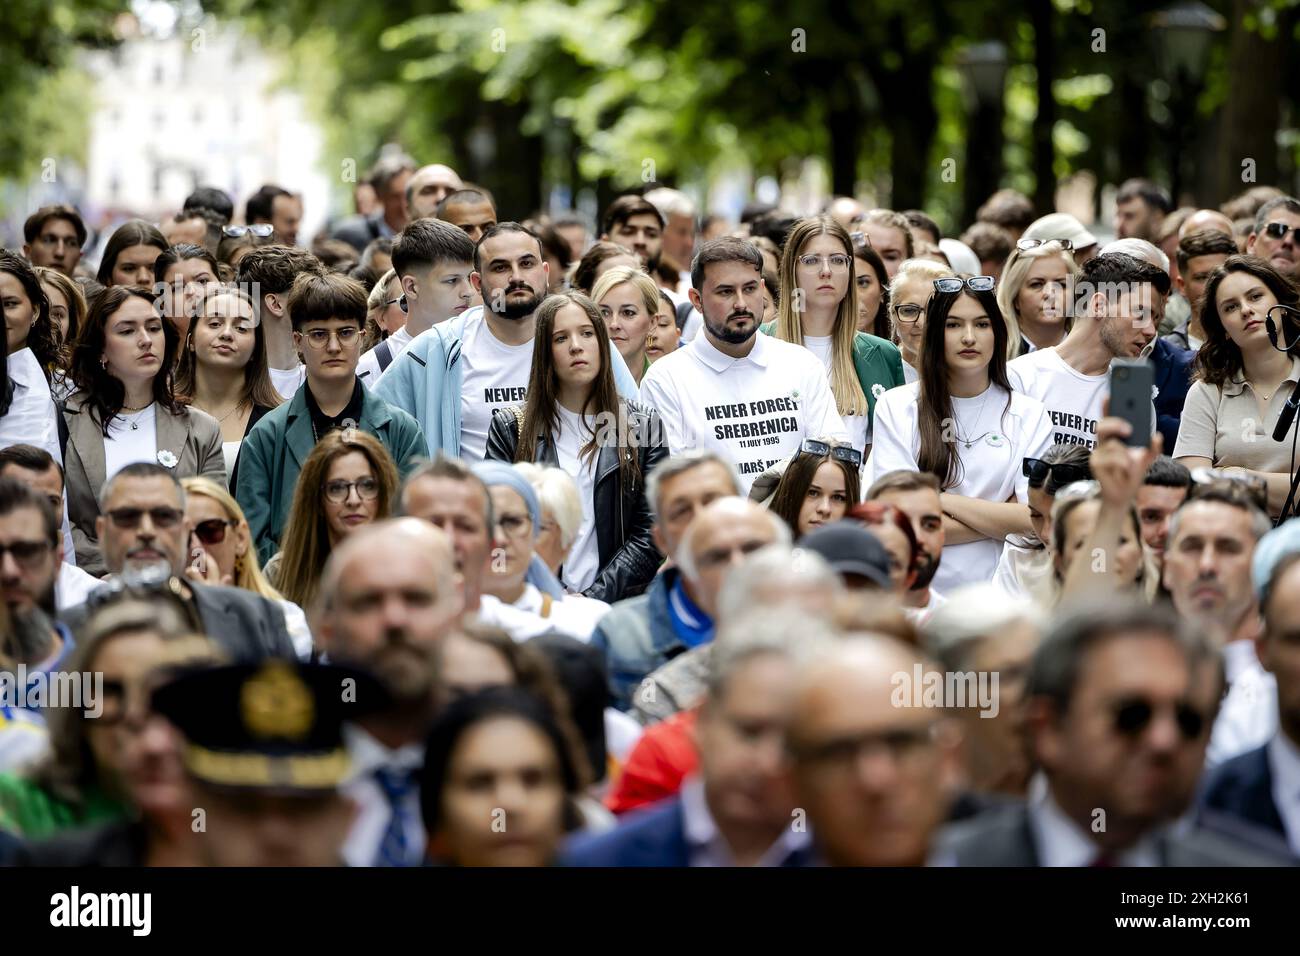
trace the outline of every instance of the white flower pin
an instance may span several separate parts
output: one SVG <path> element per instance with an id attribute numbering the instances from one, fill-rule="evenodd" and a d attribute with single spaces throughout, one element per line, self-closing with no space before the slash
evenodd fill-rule
<path id="1" fill-rule="evenodd" d="M 1152 398 L 1153 402 L 1156 398 L 1158 398 L 1159 393 L 1159 387 L 1153 384 L 1152 389 Z"/>
<path id="2" fill-rule="evenodd" d="M 157 452 L 157 459 L 160 464 L 168 468 L 174 468 L 178 462 L 176 455 L 169 450 L 164 449 Z"/>
<path id="3" fill-rule="evenodd" d="M 885 390 L 883 385 L 879 383 L 874 383 L 871 388 L 871 391 L 874 398 L 879 399 L 884 394 Z"/>

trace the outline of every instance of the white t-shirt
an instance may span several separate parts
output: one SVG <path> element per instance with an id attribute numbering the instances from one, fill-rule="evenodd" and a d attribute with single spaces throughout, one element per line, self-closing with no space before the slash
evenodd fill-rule
<path id="1" fill-rule="evenodd" d="M 367 388 L 373 387 L 382 372 L 378 357 L 375 353 L 378 345 L 363 354 L 358 361 L 357 376 Z M 390 354 L 390 364 L 409 344 L 414 339 L 404 325 L 379 344 L 387 343 Z"/>
<path id="2" fill-rule="evenodd" d="M 108 435 L 104 442 L 105 464 L 105 481 L 109 480 L 122 468 L 137 462 L 156 462 L 158 453 L 156 438 L 156 405 L 152 403 L 143 410 L 136 412 L 120 412 L 109 424 Z"/>
<path id="3" fill-rule="evenodd" d="M 935 588 L 931 587 L 926 605 L 918 608 L 907 607 L 903 609 L 904 616 L 917 628 L 924 627 L 937 609 L 947 603 L 947 599 L 942 596 Z"/>
<path id="4" fill-rule="evenodd" d="M 869 438 L 867 415 L 842 415 L 841 419 L 845 429 L 851 437 L 852 447 L 860 451 L 864 450 Z M 812 336 L 804 335 L 803 340 L 804 346 L 820 359 L 827 374 L 828 384 L 831 374 L 832 350 L 832 336 Z"/>
<path id="5" fill-rule="evenodd" d="M 57 610 L 61 612 L 84 604 L 90 593 L 104 583 L 102 580 L 65 561 L 61 566 L 55 582 L 55 602 Z"/>
<path id="6" fill-rule="evenodd" d="M 16 351 L 7 357 L 7 373 L 13 388 L 9 409 L 0 421 L 0 448 L 16 444 L 30 444 L 46 450 L 58 461 L 62 461 L 58 432 L 57 412 L 51 392 L 39 362 L 29 347 Z"/>
<path id="7" fill-rule="evenodd" d="M 570 590 L 580 592 L 591 586 L 600 570 L 597 533 L 595 528 L 594 501 L 595 472 L 599 455 L 592 455 L 589 461 L 580 457 L 583 446 L 591 440 L 591 416 L 580 416 L 557 404 L 560 420 L 558 433 L 555 437 L 557 457 L 561 468 L 577 483 L 583 514 L 583 520 L 562 569 L 564 586 Z"/>
<path id="8" fill-rule="evenodd" d="M 484 460 L 486 444 L 493 411 L 497 408 L 521 404 L 525 401 L 533 354 L 533 340 L 514 346 L 500 342 L 488 327 L 483 311 L 479 311 L 465 320 L 461 346 L 462 380 L 461 406 L 462 422 L 460 457 L 471 462 Z"/>
<path id="9" fill-rule="evenodd" d="M 584 642 L 589 642 L 592 633 L 602 617 L 610 610 L 610 604 L 580 595 L 567 595 L 562 599 L 552 599 L 548 615 L 542 616 L 544 603 L 542 594 L 535 585 L 526 584 L 523 595 L 510 607 L 540 618 L 557 631 Z"/>
<path id="10" fill-rule="evenodd" d="M 992 583 L 1012 597 L 1030 599 L 1047 609 L 1050 605 L 1054 594 L 1051 552 L 1045 548 L 1030 548 L 1014 543 L 1010 537 L 1005 542 Z"/>
<path id="11" fill-rule="evenodd" d="M 1010 408 L 1006 408 L 1008 393 L 993 385 L 978 397 L 953 399 L 955 445 L 961 461 L 960 481 L 946 491 L 959 495 L 994 502 L 1027 501 L 1028 478 L 1023 475 L 1023 457 L 1041 457 L 1051 443 L 1052 427 L 1043 403 L 1016 392 L 1010 394 Z M 880 475 L 899 469 L 918 471 L 917 458 L 920 448 L 918 421 L 919 383 L 888 390 L 876 403 L 873 449 L 863 482 L 868 486 Z M 994 575 L 1003 545 L 1002 540 L 987 539 L 945 547 L 932 587 L 946 593 L 964 584 L 990 581 Z"/>
<path id="12" fill-rule="evenodd" d="M 223 457 L 228 478 L 234 474 L 235 465 L 242 445 L 242 440 L 236 440 L 234 441 L 223 441 L 222 446 Z"/>
<path id="13" fill-rule="evenodd" d="M 672 455 L 694 448 L 712 449 L 738 468 L 742 495 L 747 495 L 753 480 L 767 469 L 797 453 L 805 438 L 829 438 L 847 442 L 849 436 L 836 409 L 822 363 L 806 349 L 756 332 L 749 355 L 736 360 L 713 347 L 706 333 L 654 363 L 643 378 L 640 390 L 641 401 L 658 410 Z"/>
<path id="14" fill-rule="evenodd" d="M 286 402 L 292 399 L 305 380 L 306 375 L 305 366 L 298 364 L 293 369 L 282 369 L 270 368 L 269 373 L 271 381 L 276 390 Z"/>
<path id="15" fill-rule="evenodd" d="M 285 619 L 286 629 L 296 652 L 300 660 L 308 661 L 311 656 L 313 645 L 313 638 L 303 609 L 296 603 L 283 599 L 279 601 Z"/>
<path id="16" fill-rule="evenodd" d="M 476 614 L 478 620 L 485 624 L 503 629 L 518 643 L 550 632 L 554 629 L 552 623 L 542 619 L 536 615 L 504 603 L 494 596 L 483 593 L 480 597 L 480 605 Z"/>
<path id="17" fill-rule="evenodd" d="M 1090 448 L 1095 447 L 1097 422 L 1102 416 L 1103 401 L 1108 395 L 1108 375 L 1083 375 L 1059 357 L 1058 350 L 1054 347 L 1030 352 L 1011 361 L 1006 368 L 1012 388 L 1046 404 L 1052 427 L 1052 444 L 1082 444 Z"/>

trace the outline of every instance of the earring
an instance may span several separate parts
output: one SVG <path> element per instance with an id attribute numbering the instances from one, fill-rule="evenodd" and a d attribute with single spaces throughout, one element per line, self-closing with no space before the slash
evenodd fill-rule
<path id="1" fill-rule="evenodd" d="M 99 363 L 103 369 L 107 369 L 107 360 L 105 356 L 101 356 Z"/>
<path id="2" fill-rule="evenodd" d="M 234 566 L 235 578 L 237 582 L 243 576 L 244 572 L 245 557 L 243 553 L 237 553 L 235 559 Z"/>

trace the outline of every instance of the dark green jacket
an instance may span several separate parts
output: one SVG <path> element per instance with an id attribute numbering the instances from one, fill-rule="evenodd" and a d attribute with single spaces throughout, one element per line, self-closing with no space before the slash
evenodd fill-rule
<path id="1" fill-rule="evenodd" d="M 281 536 L 291 510 L 294 491 L 301 468 L 315 446 L 315 437 L 304 384 L 291 400 L 263 416 L 244 440 L 240 453 L 235 496 L 244 512 L 261 562 L 265 564 L 278 550 Z M 418 424 L 408 413 L 387 403 L 368 389 L 364 389 L 359 428 L 377 438 L 386 447 L 403 478 L 414 469 L 419 458 L 427 454 L 425 437 Z"/>
<path id="2" fill-rule="evenodd" d="M 30 840 L 43 839 L 65 830 L 126 819 L 129 812 L 124 805 L 95 787 L 88 788 L 80 805 L 71 803 L 53 794 L 39 783 L 16 774 L 0 774 L 0 829 L 17 833 Z"/>
<path id="3" fill-rule="evenodd" d="M 878 396 L 873 388 L 878 385 L 881 392 L 905 384 L 900 348 L 885 339 L 859 331 L 855 337 L 853 349 L 853 361 L 862 388 L 868 402 L 868 428 L 870 429 L 874 419 L 874 407 Z M 771 335 L 774 331 L 775 323 L 768 323 L 759 327 L 763 333 Z"/>

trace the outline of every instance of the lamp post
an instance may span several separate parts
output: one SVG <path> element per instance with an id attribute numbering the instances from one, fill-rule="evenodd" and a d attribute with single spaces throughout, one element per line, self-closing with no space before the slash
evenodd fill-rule
<path id="1" fill-rule="evenodd" d="M 956 64 L 964 79 L 970 121 L 967 134 L 963 198 L 964 222 L 972 221 L 981 202 L 997 188 L 1002 169 L 1003 133 L 1003 94 L 1007 69 L 1007 53 L 1004 45 L 996 40 L 966 46 L 957 56 Z"/>
<path id="2" fill-rule="evenodd" d="M 1169 145 L 1169 167 L 1171 194 L 1175 206 L 1179 205 L 1183 182 L 1183 152 L 1193 141 L 1193 135 L 1188 134 L 1194 124 L 1196 100 L 1203 85 L 1214 35 L 1227 27 L 1223 17 L 1203 3 L 1187 0 L 1152 14 L 1150 24 L 1162 70 L 1170 88 L 1170 126 L 1167 137 Z"/>

